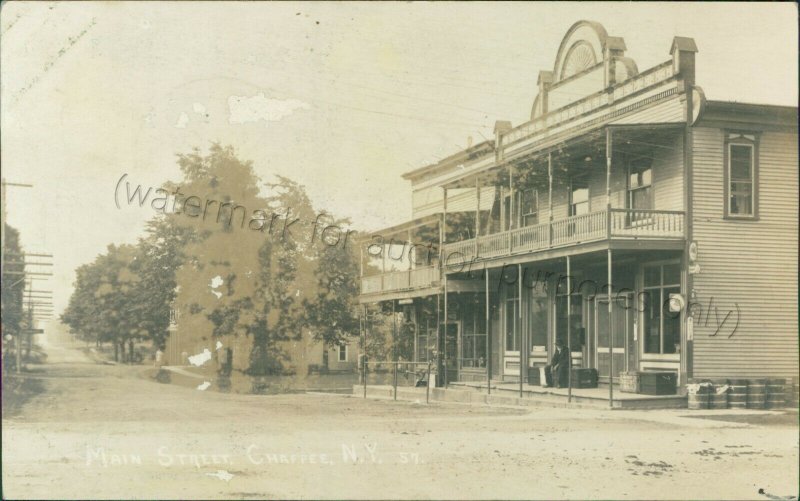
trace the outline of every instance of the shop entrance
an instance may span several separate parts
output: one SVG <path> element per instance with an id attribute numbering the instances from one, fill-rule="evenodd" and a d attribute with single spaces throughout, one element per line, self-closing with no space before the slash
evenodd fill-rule
<path id="1" fill-rule="evenodd" d="M 618 382 L 619 373 L 629 371 L 627 354 L 636 352 L 633 336 L 634 308 L 632 293 L 626 295 L 617 295 L 613 301 L 611 330 L 609 334 L 609 323 L 608 298 L 596 297 L 594 303 L 595 318 L 594 327 L 594 365 L 598 372 L 599 380 L 608 382 L 609 368 L 609 362 L 613 361 L 613 382 Z M 611 355 L 609 355 L 609 347 L 611 347 Z"/>

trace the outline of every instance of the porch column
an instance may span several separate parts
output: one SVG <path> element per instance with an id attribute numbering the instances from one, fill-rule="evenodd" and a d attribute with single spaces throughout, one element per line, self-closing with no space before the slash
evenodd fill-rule
<path id="1" fill-rule="evenodd" d="M 567 285 L 567 345 L 569 357 L 568 388 L 568 402 L 571 402 L 572 392 L 572 363 L 571 334 L 571 265 L 570 256 L 566 255 Z"/>
<path id="2" fill-rule="evenodd" d="M 396 310 L 396 304 L 397 300 L 393 298 L 392 303 L 392 357 L 393 361 L 397 361 L 397 333 Z"/>
<path id="3" fill-rule="evenodd" d="M 514 207 L 515 198 L 514 193 L 514 186 L 513 179 L 515 170 L 513 166 L 510 166 L 508 170 L 509 172 L 509 200 L 508 229 L 510 230 L 514 228 L 514 218 L 515 214 Z"/>
<path id="4" fill-rule="evenodd" d="M 447 213 L 447 195 L 448 189 L 443 187 L 443 218 L 442 239 L 442 244 L 445 244 L 447 242 L 446 237 L 446 231 L 447 225 L 446 221 Z"/>
<path id="5" fill-rule="evenodd" d="M 476 189 L 476 205 L 475 238 L 475 249 L 474 254 L 476 258 L 478 255 L 478 239 L 480 235 L 480 187 L 479 180 L 476 176 L 476 183 L 475 181 Z"/>
<path id="6" fill-rule="evenodd" d="M 446 270 L 442 277 L 444 300 L 444 327 L 441 322 L 437 326 L 437 368 L 441 364 L 443 368 L 442 374 L 437 377 L 443 377 L 445 387 L 447 383 L 446 354 L 447 333 L 448 311 L 448 298 L 447 275 Z M 447 211 L 447 200 L 448 188 L 443 188 L 444 192 L 443 211 L 444 222 L 443 233 L 443 243 L 446 244 L 447 240 L 447 225 L 446 221 Z M 442 334 L 445 339 L 438 339 Z M 443 327 L 444 333 L 440 333 Z"/>
<path id="7" fill-rule="evenodd" d="M 609 406 L 613 408 L 613 343 L 612 320 L 613 311 L 612 290 L 612 250 L 609 248 L 607 252 L 607 279 L 608 283 L 607 287 L 608 309 L 608 315 L 609 363 Z"/>
<path id="8" fill-rule="evenodd" d="M 443 383 L 446 387 L 448 382 L 447 367 L 447 327 L 449 319 L 448 314 L 448 288 L 447 277 L 445 274 L 443 281 L 444 307 L 444 323 L 442 336 L 444 336 L 443 340 L 441 357 L 443 369 Z"/>
<path id="9" fill-rule="evenodd" d="M 612 148 L 612 132 L 610 128 L 606 128 L 606 174 L 607 188 L 606 192 L 607 206 L 607 233 L 609 237 L 609 248 L 607 252 L 607 288 L 608 310 L 609 364 L 609 406 L 613 408 L 613 344 L 612 321 L 613 310 L 612 291 L 612 251 L 610 247 L 611 226 L 612 222 L 611 215 L 611 184 Z"/>
<path id="10" fill-rule="evenodd" d="M 607 212 L 606 218 L 607 224 L 607 233 L 609 240 L 612 233 L 611 223 L 612 225 L 611 210 L 611 178 L 612 156 L 612 141 L 613 143 L 612 131 L 610 128 L 606 128 L 606 190 Z"/>
<path id="11" fill-rule="evenodd" d="M 492 346 L 490 330 L 490 312 L 489 289 L 489 269 L 485 263 L 484 266 L 485 299 L 485 327 L 487 339 L 487 361 L 486 365 L 487 369 L 487 390 L 490 395 L 491 393 L 492 358 Z"/>
<path id="12" fill-rule="evenodd" d="M 522 323 L 522 269 L 521 264 L 518 264 L 518 274 L 517 278 L 518 290 L 518 301 L 517 305 L 518 313 L 518 319 L 517 332 L 519 336 L 520 349 L 519 377 L 520 399 L 523 395 L 523 374 L 527 368 L 524 364 L 525 360 L 525 350 Z"/>
<path id="13" fill-rule="evenodd" d="M 549 207 L 548 242 L 548 246 L 552 246 L 552 233 L 553 211 L 553 198 L 552 191 L 553 185 L 552 162 L 552 153 L 548 151 L 548 193 L 549 197 L 548 202 Z"/>

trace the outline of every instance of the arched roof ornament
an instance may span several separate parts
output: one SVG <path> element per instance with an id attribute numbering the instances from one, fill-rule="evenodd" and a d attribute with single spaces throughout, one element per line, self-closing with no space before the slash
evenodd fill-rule
<path id="1" fill-rule="evenodd" d="M 557 53 L 553 72 L 554 78 L 554 83 L 587 69 L 603 60 L 605 43 L 608 37 L 607 31 L 600 23 L 583 20 L 577 22 L 570 27 L 560 45 Z"/>

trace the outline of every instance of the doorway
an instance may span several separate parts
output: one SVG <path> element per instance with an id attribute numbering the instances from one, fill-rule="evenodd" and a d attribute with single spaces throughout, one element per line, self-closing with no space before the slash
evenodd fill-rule
<path id="1" fill-rule="evenodd" d="M 635 346 L 633 338 L 634 321 L 633 294 L 617 294 L 613 300 L 613 310 L 611 320 L 611 329 L 609 333 L 609 323 L 608 298 L 596 297 L 594 303 L 595 316 L 593 342 L 594 354 L 594 365 L 598 372 L 599 381 L 608 382 L 610 368 L 613 372 L 613 382 L 618 382 L 620 372 L 629 371 L 630 359 L 629 354 L 635 353 Z"/>

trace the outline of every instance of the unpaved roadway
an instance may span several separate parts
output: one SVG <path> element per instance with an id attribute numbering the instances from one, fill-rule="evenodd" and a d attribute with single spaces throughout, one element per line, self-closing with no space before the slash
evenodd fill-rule
<path id="1" fill-rule="evenodd" d="M 773 499 L 798 495 L 798 440 L 797 413 L 759 415 L 737 411 L 614 411 L 535 408 L 520 409 L 365 400 L 356 397 L 313 394 L 272 396 L 231 395 L 155 383 L 142 377 L 143 367 L 107 366 L 91 361 L 75 347 L 48 347 L 49 363 L 36 369 L 45 389 L 11 416 L 3 416 L 3 499 L 192 498 L 257 498 L 464 499 L 491 498 Z M 703 414 L 731 421 L 698 418 Z"/>

